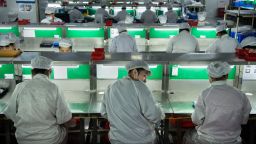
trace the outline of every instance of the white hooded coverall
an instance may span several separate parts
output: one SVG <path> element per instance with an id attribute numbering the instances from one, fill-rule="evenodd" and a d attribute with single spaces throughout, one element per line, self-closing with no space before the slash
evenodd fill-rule
<path id="1" fill-rule="evenodd" d="M 7 118 L 11 119 L 14 123 L 16 130 L 15 136 L 19 144 L 60 144 L 64 139 L 66 135 L 66 128 L 59 126 L 69 121 L 73 117 L 64 99 L 63 95 L 55 84 L 51 82 L 46 75 L 40 74 L 36 74 L 32 80 L 23 82 L 17 85 L 6 108 L 4 112 Z"/>
<path id="2" fill-rule="evenodd" d="M 110 138 L 110 141 L 114 141 L 114 143 L 140 144 L 144 144 L 151 143 L 155 140 L 156 137 L 154 129 L 154 124 L 158 122 L 164 118 L 164 114 L 161 110 L 156 104 L 153 98 L 152 94 L 144 82 L 140 81 L 135 81 L 127 77 L 123 79 L 117 81 L 108 87 L 105 93 L 103 100 L 101 111 L 102 115 L 107 118 L 110 123 L 110 130 L 109 134 Z"/>

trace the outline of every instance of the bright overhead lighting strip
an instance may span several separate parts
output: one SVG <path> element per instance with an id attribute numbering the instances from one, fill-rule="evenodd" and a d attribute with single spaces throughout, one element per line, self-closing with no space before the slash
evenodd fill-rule
<path id="1" fill-rule="evenodd" d="M 143 31 L 143 28 L 127 28 L 128 31 Z"/>
<path id="2" fill-rule="evenodd" d="M 156 31 L 168 31 L 169 30 L 174 31 L 178 31 L 180 29 L 176 28 L 155 28 Z"/>
<path id="3" fill-rule="evenodd" d="M 90 31 L 100 30 L 100 28 L 68 28 L 68 30 L 72 30 L 81 31 L 85 30 Z"/>
<path id="4" fill-rule="evenodd" d="M 56 30 L 56 26 L 55 28 L 41 27 L 25 27 L 24 30 L 52 30 L 52 31 Z"/>
<path id="5" fill-rule="evenodd" d="M 12 29 L 12 27 L 0 27 L 0 29 Z"/>
<path id="6" fill-rule="evenodd" d="M 215 28 L 197 28 L 197 30 L 204 31 L 212 31 L 217 29 Z"/>

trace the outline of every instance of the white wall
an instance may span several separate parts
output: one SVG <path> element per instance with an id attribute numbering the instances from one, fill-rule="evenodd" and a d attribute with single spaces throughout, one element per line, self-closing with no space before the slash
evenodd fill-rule
<path id="1" fill-rule="evenodd" d="M 18 11 L 18 7 L 16 3 L 16 0 L 7 0 L 7 7 L 0 7 L 0 22 L 7 22 L 8 20 L 8 13 L 10 10 L 10 9 Z"/>
<path id="2" fill-rule="evenodd" d="M 216 17 L 218 5 L 218 0 L 205 0 L 206 9 L 207 15 L 208 18 L 212 18 Z"/>

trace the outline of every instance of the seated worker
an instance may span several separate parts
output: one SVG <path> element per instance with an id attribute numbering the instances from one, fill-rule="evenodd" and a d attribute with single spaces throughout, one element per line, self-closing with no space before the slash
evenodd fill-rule
<path id="1" fill-rule="evenodd" d="M 73 23 L 78 22 L 78 20 L 84 20 L 84 16 L 83 15 L 79 10 L 77 6 L 75 6 L 74 9 L 70 10 L 69 13 L 70 22 Z"/>
<path id="2" fill-rule="evenodd" d="M 106 2 L 102 2 L 101 4 L 101 8 L 97 9 L 95 15 L 95 22 L 98 23 L 104 23 L 105 21 L 106 20 L 110 18 L 111 18 L 111 17 L 105 9 L 106 7 Z"/>
<path id="3" fill-rule="evenodd" d="M 196 131 L 189 134 L 188 133 L 184 135 L 185 144 L 241 144 L 241 136 L 240 138 L 241 130 L 241 125 L 247 123 L 251 109 L 251 105 L 246 95 L 241 91 L 227 84 L 228 75 L 230 70 L 230 65 L 225 62 L 213 62 L 208 65 L 208 69 L 209 81 L 212 85 L 210 87 L 202 91 L 201 95 L 198 97 L 194 112 L 193 112 L 191 117 L 193 122 L 196 126 Z"/>
<path id="4" fill-rule="evenodd" d="M 167 18 L 167 23 L 176 23 L 178 19 L 178 17 L 175 11 L 173 11 L 173 8 L 171 4 L 168 4 L 167 8 L 168 10 L 165 14 Z"/>
<path id="5" fill-rule="evenodd" d="M 179 33 L 178 35 L 171 38 L 169 42 L 167 52 L 172 53 L 191 53 L 199 51 L 199 44 L 196 38 L 190 34 L 190 25 L 187 23 L 182 23 L 180 24 L 179 25 Z"/>
<path id="6" fill-rule="evenodd" d="M 229 36 L 226 30 L 227 29 L 226 25 L 221 25 L 216 28 L 216 30 L 217 34 L 216 34 L 218 38 L 217 39 L 212 45 L 210 45 L 206 51 L 206 53 L 234 53 L 236 48 L 240 47 L 239 46 L 239 44 L 237 40 Z"/>
<path id="7" fill-rule="evenodd" d="M 245 37 L 247 38 L 243 39 L 240 45 L 241 45 L 241 48 L 249 50 L 249 52 L 254 53 L 256 53 L 256 37 L 249 36 L 251 37 Z"/>
<path id="8" fill-rule="evenodd" d="M 56 17 L 55 16 L 55 8 L 51 7 L 47 7 L 45 10 L 45 16 L 47 17 L 40 22 L 44 24 L 49 24 L 59 22 L 64 22 L 62 20 Z"/>
<path id="9" fill-rule="evenodd" d="M 115 15 L 114 20 L 118 21 L 116 22 L 125 21 L 126 17 L 128 14 L 126 11 L 126 7 L 124 4 L 121 9 L 122 9 L 122 10 L 118 12 L 116 16 Z"/>
<path id="10" fill-rule="evenodd" d="M 8 50 L 10 47 L 10 42 L 9 38 L 5 35 L 1 35 L 0 38 L 0 50 Z"/>
<path id="11" fill-rule="evenodd" d="M 118 80 L 112 84 L 108 86 L 102 101 L 101 113 L 103 117 L 107 118 L 110 124 L 110 128 L 109 135 L 111 144 L 154 144 L 156 137 L 154 125 L 160 122 L 165 116 L 160 107 L 156 103 L 151 92 L 145 83 L 147 78 L 147 76 L 151 74 L 149 67 L 147 63 L 143 61 L 130 61 L 126 66 L 128 73 L 128 77 Z"/>
<path id="12" fill-rule="evenodd" d="M 146 4 L 146 10 L 142 13 L 140 21 L 145 24 L 152 24 L 157 22 L 158 20 L 158 19 L 156 15 L 153 11 L 149 10 L 151 9 L 151 3 L 147 3 L 149 4 Z"/>
<path id="13" fill-rule="evenodd" d="M 56 84 L 52 83 L 49 79 L 51 73 L 52 61 L 47 58 L 42 56 L 38 56 L 31 60 L 32 72 L 32 80 L 28 80 L 21 83 L 17 84 L 15 89 L 7 105 L 7 107 L 4 111 L 5 116 L 13 121 L 16 128 L 15 136 L 19 144 L 65 144 L 67 139 L 67 130 L 66 126 L 73 122 L 72 115 L 65 101 L 64 96 L 62 92 Z"/>
<path id="14" fill-rule="evenodd" d="M 138 52 L 138 51 L 135 39 L 133 38 L 129 35 L 128 35 L 126 27 L 120 26 L 117 27 L 119 34 L 119 35 L 112 39 L 112 42 L 110 46 L 109 47 L 109 51 L 110 53 L 121 52 Z"/>
<path id="15" fill-rule="evenodd" d="M 62 39 L 59 43 L 59 52 L 63 52 L 64 53 L 68 52 L 72 52 L 72 42 L 68 39 Z"/>

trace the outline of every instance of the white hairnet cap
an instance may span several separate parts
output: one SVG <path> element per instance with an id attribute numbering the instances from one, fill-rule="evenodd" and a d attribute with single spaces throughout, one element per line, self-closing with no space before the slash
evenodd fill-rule
<path id="1" fill-rule="evenodd" d="M 218 33 L 227 29 L 227 27 L 224 23 L 223 25 L 221 25 L 217 27 L 216 28 L 216 32 Z"/>
<path id="2" fill-rule="evenodd" d="M 246 37 L 246 38 L 242 40 L 241 45 L 242 48 L 246 46 L 256 46 L 256 37 L 255 37 L 249 36 L 251 37 Z"/>
<path id="3" fill-rule="evenodd" d="M 106 1 L 102 1 L 101 4 L 101 6 L 106 6 L 107 5 Z"/>
<path id="4" fill-rule="evenodd" d="M 10 41 L 10 43 L 15 43 L 17 39 L 16 35 L 13 33 L 8 33 L 8 37 Z"/>
<path id="5" fill-rule="evenodd" d="M 146 9 L 150 9 L 151 7 L 151 3 L 147 3 L 146 5 Z"/>
<path id="6" fill-rule="evenodd" d="M 179 25 L 179 29 L 190 29 L 191 28 L 189 24 L 187 23 L 180 23 Z"/>
<path id="7" fill-rule="evenodd" d="M 149 70 L 149 66 L 145 61 L 139 60 L 135 61 L 130 61 L 127 65 L 126 63 L 126 67 L 127 71 L 131 71 L 130 70 L 138 68 L 142 68 L 146 70 L 150 73 L 151 73 L 150 68 Z"/>
<path id="8" fill-rule="evenodd" d="M 219 78 L 223 76 L 228 74 L 230 70 L 230 65 L 226 62 L 213 62 L 209 64 L 208 67 L 207 66 L 209 76 L 215 78 Z"/>
<path id="9" fill-rule="evenodd" d="M 7 46 L 11 43 L 9 39 L 6 35 L 4 35 L 0 37 L 0 46 Z"/>
<path id="10" fill-rule="evenodd" d="M 68 48 L 72 46 L 72 41 L 68 39 L 61 39 L 60 43 L 59 41 L 59 46 L 64 48 Z"/>
<path id="11" fill-rule="evenodd" d="M 36 57 L 35 58 L 31 60 L 31 65 L 34 70 L 35 68 L 38 69 L 44 69 L 48 70 L 51 69 L 52 64 L 52 60 L 46 57 L 40 56 Z"/>
<path id="12" fill-rule="evenodd" d="M 172 8 L 172 4 L 168 4 L 167 7 L 168 10 L 172 10 L 173 6 Z"/>
<path id="13" fill-rule="evenodd" d="M 119 33 L 127 30 L 128 29 L 124 26 L 117 26 L 118 31 Z"/>
<path id="14" fill-rule="evenodd" d="M 45 14 L 54 14 L 55 12 L 55 8 L 53 7 L 47 7 L 45 10 Z"/>
<path id="15" fill-rule="evenodd" d="M 9 20 L 13 22 L 14 21 L 18 18 L 18 12 L 14 11 L 10 11 L 9 13 L 8 11 L 8 16 Z"/>

